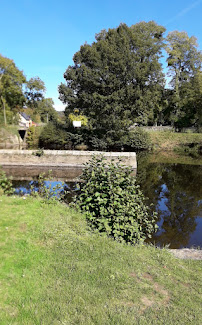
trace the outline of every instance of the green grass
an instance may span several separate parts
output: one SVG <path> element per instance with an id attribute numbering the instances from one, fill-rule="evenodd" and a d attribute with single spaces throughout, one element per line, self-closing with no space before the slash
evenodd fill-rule
<path id="1" fill-rule="evenodd" d="M 8 126 L 2 125 L 0 123 L 0 129 L 5 131 L 5 133 L 9 135 L 9 134 L 14 135 L 20 136 L 19 135 L 18 130 L 19 126 L 17 125 L 6 125 Z"/>
<path id="2" fill-rule="evenodd" d="M 121 324 L 125 325 L 138 324 L 201 324 L 201 285 L 200 281 L 201 273 L 201 261 L 179 260 L 173 257 L 166 248 L 161 250 L 151 246 L 127 246 L 114 241 L 91 233 L 87 231 L 84 217 L 61 203 L 48 204 L 31 197 L 25 198 L 0 196 L 0 325 L 17 324 L 21 325 L 94 324 Z"/>
<path id="3" fill-rule="evenodd" d="M 154 132 L 149 132 L 150 137 L 155 150 L 173 150 L 178 147 L 187 146 L 191 144 L 196 145 L 201 145 L 202 147 L 202 133 L 178 133 L 166 131 L 164 132 L 156 131 L 152 131 Z"/>

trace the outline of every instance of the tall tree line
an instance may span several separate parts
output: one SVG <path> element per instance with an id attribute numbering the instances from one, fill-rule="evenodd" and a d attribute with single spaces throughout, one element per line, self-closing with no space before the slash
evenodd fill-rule
<path id="1" fill-rule="evenodd" d="M 163 37 L 166 31 L 164 27 L 152 22 L 141 22 L 130 27 L 125 24 L 121 24 L 116 28 L 102 31 L 95 36 L 96 40 L 91 45 L 83 44 L 73 58 L 74 64 L 68 67 L 64 75 L 66 82 L 59 86 L 59 97 L 66 106 L 65 112 L 67 120 L 70 113 L 78 112 L 87 116 L 89 120 L 89 126 L 101 133 L 118 134 L 122 130 L 129 128 L 134 123 L 141 125 L 170 124 L 177 127 L 196 126 L 201 126 L 202 85 L 202 76 L 201 67 L 202 57 L 197 45 L 196 38 L 188 36 L 186 32 L 175 31 L 168 34 L 167 38 Z M 168 76 L 164 74 L 161 62 L 163 50 L 167 50 L 167 60 L 170 82 L 169 88 L 165 87 Z"/>
<path id="2" fill-rule="evenodd" d="M 53 107 L 53 103 L 52 99 L 45 98 L 45 92 L 46 90 L 44 82 L 38 77 L 34 77 L 27 81 L 23 71 L 18 69 L 14 61 L 0 54 L 0 123 L 7 124 L 17 123 L 18 112 L 23 110 L 27 112 L 34 120 L 39 121 L 45 122 L 48 114 L 49 114 L 49 119 L 56 119 L 56 113 Z"/>

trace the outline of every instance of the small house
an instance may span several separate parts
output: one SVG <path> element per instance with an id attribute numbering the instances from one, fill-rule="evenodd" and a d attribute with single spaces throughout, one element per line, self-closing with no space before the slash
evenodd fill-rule
<path id="1" fill-rule="evenodd" d="M 19 126 L 28 128 L 33 125 L 33 123 L 30 117 L 30 116 L 23 112 L 20 112 L 19 115 Z"/>

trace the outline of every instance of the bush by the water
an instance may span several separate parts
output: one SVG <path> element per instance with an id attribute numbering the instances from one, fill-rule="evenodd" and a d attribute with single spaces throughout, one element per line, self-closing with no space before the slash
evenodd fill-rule
<path id="1" fill-rule="evenodd" d="M 149 134 L 139 127 L 137 127 L 134 129 L 129 131 L 126 145 L 129 146 L 127 147 L 136 151 L 147 150 L 151 149 L 152 146 L 151 141 Z"/>
<path id="2" fill-rule="evenodd" d="M 5 173 L 1 168 L 0 166 L 0 195 L 3 194 L 9 195 L 13 194 L 14 190 L 13 191 L 12 183 L 11 179 L 7 177 Z"/>
<path id="3" fill-rule="evenodd" d="M 120 161 L 107 163 L 103 157 L 94 157 L 91 161 L 87 163 L 82 175 L 81 178 L 84 182 L 80 194 L 76 199 L 76 203 L 80 210 L 85 213 L 90 228 L 101 233 L 104 233 L 118 241 L 133 244 L 143 242 L 147 237 L 151 237 L 151 234 L 156 231 L 157 227 L 156 222 L 157 217 L 155 213 L 151 213 L 150 208 L 146 204 L 146 200 L 138 185 L 136 184 L 135 177 L 131 175 L 132 171 L 131 167 L 124 166 Z"/>

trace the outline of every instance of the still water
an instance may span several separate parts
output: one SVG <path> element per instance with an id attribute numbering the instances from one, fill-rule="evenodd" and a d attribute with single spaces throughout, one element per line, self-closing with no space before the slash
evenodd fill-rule
<path id="1" fill-rule="evenodd" d="M 179 159 L 176 160 L 172 158 L 172 163 L 168 162 L 156 161 L 149 156 L 145 156 L 138 159 L 137 180 L 149 203 L 153 203 L 153 208 L 158 214 L 158 221 L 159 231 L 152 237 L 152 242 L 159 246 L 163 246 L 168 245 L 172 248 L 193 247 L 202 247 L 202 164 L 184 160 L 180 163 Z M 3 169 L 7 172 L 6 173 L 13 176 L 13 184 L 17 192 L 29 193 L 32 181 L 42 170 L 25 169 L 21 170 L 20 169 L 13 171 L 7 167 Z M 78 169 L 69 170 L 60 168 L 53 171 L 54 180 L 51 181 L 51 185 L 54 186 L 61 180 L 65 182 L 67 189 L 71 189 L 72 193 L 76 193 L 77 186 L 75 181 L 77 176 L 82 172 Z M 68 200 L 71 200 L 71 195 L 69 195 Z"/>
<path id="2" fill-rule="evenodd" d="M 195 247 L 202 247 L 202 165 L 171 163 L 150 163 L 146 164 L 143 162 L 142 166 L 139 164 L 137 179 L 145 196 L 149 198 L 149 202 L 154 204 L 153 208 L 158 214 L 158 222 L 159 230 L 153 237 L 151 241 L 160 246 L 170 245 L 170 248 Z"/>

